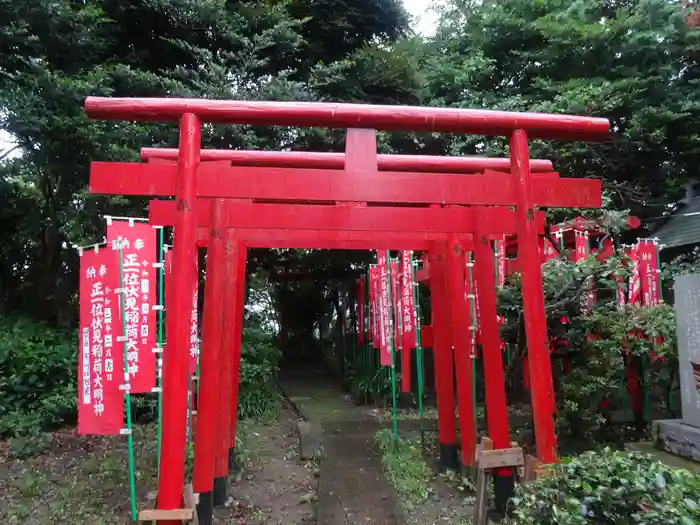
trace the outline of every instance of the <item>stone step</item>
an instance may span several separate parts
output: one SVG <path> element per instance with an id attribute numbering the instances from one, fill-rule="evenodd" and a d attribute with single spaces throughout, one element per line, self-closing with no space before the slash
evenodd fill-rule
<path id="1" fill-rule="evenodd" d="M 672 468 L 683 468 L 697 474 L 700 474 L 700 464 L 690 460 L 669 453 L 655 448 L 652 442 L 639 442 L 637 443 L 627 443 L 625 446 L 626 450 L 631 451 L 645 453 L 652 455 L 654 458 Z"/>

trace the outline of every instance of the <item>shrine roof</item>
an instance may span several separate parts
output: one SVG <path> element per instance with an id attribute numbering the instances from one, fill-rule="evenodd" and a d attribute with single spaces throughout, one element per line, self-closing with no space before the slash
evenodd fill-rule
<path id="1" fill-rule="evenodd" d="M 658 238 L 658 243 L 668 248 L 672 248 L 700 244 L 700 198 L 696 197 L 686 207 L 682 209 L 681 213 L 673 217 L 656 231 L 652 236 Z"/>

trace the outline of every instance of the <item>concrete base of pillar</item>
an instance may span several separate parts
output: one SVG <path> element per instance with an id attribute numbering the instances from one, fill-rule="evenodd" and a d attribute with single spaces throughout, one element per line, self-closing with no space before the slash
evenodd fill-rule
<path id="1" fill-rule="evenodd" d="M 689 459 L 696 462 L 700 462 L 700 428 L 686 424 L 681 420 L 658 420 L 652 422 L 652 428 L 654 441 L 657 448 L 678 456 Z"/>

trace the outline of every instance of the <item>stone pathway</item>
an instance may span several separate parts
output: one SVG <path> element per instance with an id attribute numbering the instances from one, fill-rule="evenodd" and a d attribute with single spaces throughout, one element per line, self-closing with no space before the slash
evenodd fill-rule
<path id="1" fill-rule="evenodd" d="M 318 525 L 397 525 L 401 523 L 396 513 L 396 494 L 384 477 L 380 460 L 374 448 L 374 437 L 381 424 L 354 405 L 351 400 L 339 390 L 337 380 L 329 375 L 326 371 L 306 368 L 280 374 L 280 387 L 308 421 L 322 429 L 323 454 L 320 467 L 317 518 Z"/>

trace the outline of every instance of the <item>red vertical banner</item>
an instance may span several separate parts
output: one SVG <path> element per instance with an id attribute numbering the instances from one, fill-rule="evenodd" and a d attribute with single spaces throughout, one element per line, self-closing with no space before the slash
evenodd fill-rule
<path id="1" fill-rule="evenodd" d="M 127 352 L 127 364 L 130 377 L 131 393 L 150 393 L 155 386 L 156 366 L 156 355 L 153 351 L 156 346 L 156 312 L 153 308 L 156 304 L 156 272 L 152 267 L 157 261 L 157 239 L 156 230 L 147 223 L 131 221 L 109 221 L 107 228 L 107 241 L 116 248 L 115 242 L 120 242 L 122 250 L 122 263 L 124 283 L 124 313 L 126 321 Z M 118 318 L 121 323 L 121 308 Z"/>
<path id="2" fill-rule="evenodd" d="M 379 289 L 378 268 L 374 265 L 370 267 L 370 321 L 372 346 L 376 349 L 379 349 L 380 345 L 379 316 Z"/>
<path id="3" fill-rule="evenodd" d="M 378 297 L 379 330 L 380 350 L 380 366 L 391 366 L 391 351 L 390 344 L 391 326 L 389 296 L 389 286 L 388 263 L 386 250 L 377 251 L 377 263 L 379 292 Z"/>
<path id="4" fill-rule="evenodd" d="M 199 339 L 198 316 L 198 303 L 199 277 L 198 260 L 195 260 L 194 266 L 195 278 L 195 283 L 192 301 L 192 307 L 190 315 L 190 327 L 189 350 L 189 367 L 190 375 L 196 375 L 198 365 L 200 348 Z"/>
<path id="5" fill-rule="evenodd" d="M 627 254 L 630 260 L 631 272 L 628 289 L 628 304 L 636 306 L 640 306 L 642 297 L 641 294 L 641 286 L 640 263 L 638 248 L 638 244 L 637 246 L 633 246 L 627 250 Z"/>
<path id="6" fill-rule="evenodd" d="M 495 241 L 496 268 L 497 268 L 497 285 L 499 288 L 503 288 L 505 284 L 506 270 L 506 249 L 505 236 L 503 239 Z"/>
<path id="7" fill-rule="evenodd" d="M 648 239 L 643 239 L 638 242 L 637 252 L 639 261 L 642 305 L 647 306 L 657 305 L 661 302 L 660 284 L 658 255 L 656 241 Z"/>
<path id="8" fill-rule="evenodd" d="M 473 325 L 474 339 L 476 345 L 481 344 L 481 336 L 480 313 L 478 289 L 478 283 L 473 270 L 475 264 L 469 260 L 469 257 L 467 257 L 465 276 L 465 292 L 469 298 L 473 301 L 474 311 Z M 471 282 L 469 282 L 470 276 L 471 274 Z"/>
<path id="9" fill-rule="evenodd" d="M 585 231 L 574 229 L 575 241 L 575 251 L 573 255 L 573 262 L 580 262 L 586 260 L 589 254 L 589 240 L 588 233 Z M 595 305 L 595 300 L 594 283 L 591 283 L 588 287 L 587 285 L 588 290 L 582 297 L 581 301 L 583 310 L 589 310 Z"/>
<path id="10" fill-rule="evenodd" d="M 357 309 L 356 313 L 357 325 L 357 338 L 358 346 L 363 346 L 365 342 L 365 298 L 366 278 L 363 274 L 358 280 L 356 295 L 356 299 Z"/>
<path id="11" fill-rule="evenodd" d="M 414 285 L 413 281 L 412 264 L 412 251 L 403 251 L 401 256 L 402 258 L 401 275 L 402 285 L 402 314 L 401 318 L 402 326 L 402 349 L 410 349 L 415 348 L 415 310 L 413 294 L 413 289 Z"/>
<path id="12" fill-rule="evenodd" d="M 627 300 L 623 279 L 622 277 L 618 276 L 616 277 L 617 287 L 617 305 L 618 309 L 623 309 L 626 304 Z M 626 265 L 626 261 L 623 260 L 619 263 L 622 265 Z M 610 251 L 611 256 L 613 252 L 611 245 Z M 609 242 L 612 246 L 612 241 Z"/>
<path id="13" fill-rule="evenodd" d="M 411 392 L 411 351 L 415 346 L 414 306 L 413 301 L 413 292 L 412 251 L 402 251 L 401 256 L 401 323 L 402 327 L 401 331 L 402 339 L 401 363 L 402 381 L 401 388 L 402 392 L 407 393 Z"/>
<path id="14" fill-rule="evenodd" d="M 588 238 L 585 231 L 578 230 L 574 230 L 575 238 L 575 245 L 574 262 L 578 262 L 582 261 L 586 259 L 588 255 Z"/>
<path id="15" fill-rule="evenodd" d="M 554 247 L 549 239 L 546 236 L 544 239 L 543 252 L 542 254 L 543 262 L 546 262 L 554 258 L 558 257 L 558 252 Z M 561 234 L 560 230 L 558 227 L 554 227 L 549 230 L 557 239 Z"/>
<path id="16" fill-rule="evenodd" d="M 400 289 L 399 266 L 399 260 L 391 260 L 391 289 L 393 313 L 394 339 L 394 348 L 397 352 L 401 347 L 401 325 L 400 321 L 401 309 L 401 296 Z"/>
<path id="17" fill-rule="evenodd" d="M 119 302 L 115 291 L 120 287 L 120 278 L 118 253 L 109 248 L 81 251 L 80 262 L 80 319 L 79 323 L 80 345 L 78 364 L 78 434 L 118 435 L 124 426 L 124 391 L 120 388 L 124 383 L 123 342 L 118 341 L 122 333 L 117 313 Z"/>

